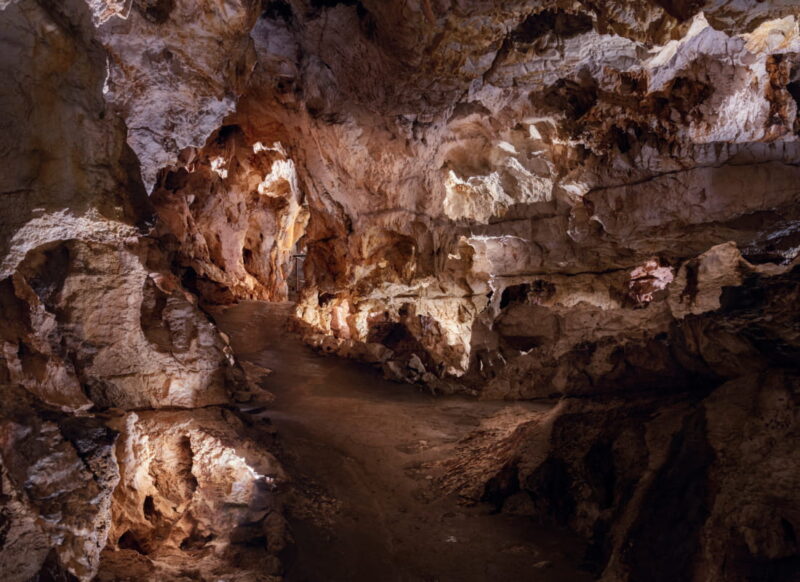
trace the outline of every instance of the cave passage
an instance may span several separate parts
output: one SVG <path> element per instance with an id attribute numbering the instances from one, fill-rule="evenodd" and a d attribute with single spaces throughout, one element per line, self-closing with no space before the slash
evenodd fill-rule
<path id="1" fill-rule="evenodd" d="M 287 564 L 289 581 L 323 581 L 338 582 L 426 580 L 443 582 L 501 580 L 553 582 L 591 580 L 588 573 L 579 569 L 585 546 L 574 537 L 551 527 L 532 527 L 530 517 L 495 513 L 492 504 L 465 505 L 454 495 L 443 495 L 438 491 L 445 476 L 441 464 L 455 455 L 458 442 L 470 433 L 502 433 L 527 419 L 539 418 L 551 404 L 484 402 L 460 396 L 435 397 L 418 389 L 385 380 L 377 371 L 357 362 L 316 354 L 286 329 L 292 304 L 284 303 L 245 302 L 212 311 L 219 326 L 229 336 L 237 358 L 273 370 L 266 383 L 276 400 L 264 404 L 262 415 L 269 418 L 281 436 L 282 461 L 293 479 L 287 497 L 288 517 L 296 546 Z M 262 403 L 252 402 L 243 408 L 257 417 Z M 491 466 L 490 452 L 483 461 Z"/>
<path id="2" fill-rule="evenodd" d="M 0 582 L 582 582 L 800 582 L 800 10 L 793 0 L 0 0 L 0 317 Z"/>

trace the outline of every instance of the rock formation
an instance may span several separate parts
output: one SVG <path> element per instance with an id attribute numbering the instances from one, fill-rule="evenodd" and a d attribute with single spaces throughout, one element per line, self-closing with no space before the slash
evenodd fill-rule
<path id="1" fill-rule="evenodd" d="M 126 126 L 102 96 L 109 58 L 99 42 L 88 6 L 80 1 L 10 3 L 0 15 L 3 69 L 8 81 L 0 99 L 4 116 L 0 243 L 0 343 L 2 489 L 0 570 L 4 580 L 89 579 L 115 572 L 120 560 L 146 560 L 150 578 L 185 579 L 199 550 L 220 571 L 242 560 L 232 546 L 245 540 L 262 540 L 263 561 L 275 556 L 280 515 L 268 491 L 281 472 L 266 450 L 245 454 L 244 434 L 257 429 L 220 421 L 221 407 L 248 390 L 244 372 L 234 363 L 227 343 L 170 270 L 169 257 L 149 235 L 156 217 L 142 182 L 141 166 L 126 140 Z M 248 568 L 241 579 L 264 580 L 279 567 Z M 174 482 L 161 483 L 162 473 L 170 473 L 176 456 L 185 466 Z M 224 503 L 251 504 L 236 515 L 220 510 Z M 145 551 L 172 556 L 162 565 L 156 558 L 140 558 Z M 161 412 L 160 409 L 200 409 L 194 413 Z M 142 530 L 170 528 L 169 537 Z"/>
<path id="2" fill-rule="evenodd" d="M 198 305 L 245 299 L 284 301 L 300 277 L 294 254 L 305 257 L 296 315 L 307 342 L 327 352 L 370 361 L 391 378 L 486 399 L 561 399 L 551 413 L 493 441 L 465 440 L 460 455 L 443 465 L 442 489 L 576 530 L 591 543 L 585 564 L 604 580 L 795 580 L 800 569 L 798 419 L 800 192 L 800 13 L 793 1 L 392 0 L 0 0 L 0 57 L 7 81 L 0 94 L 3 115 L 0 239 L 2 521 L 0 527 L 0 568 L 12 580 L 28 580 L 42 570 L 111 580 L 127 567 L 164 579 L 198 579 L 215 568 L 243 580 L 281 573 L 275 558 L 286 538 L 269 484 L 283 475 L 250 424 L 225 407 L 249 387 L 224 338 Z M 261 554 L 235 548 L 244 539 L 259 539 Z M 238 508 L 224 519 L 216 517 L 226 502 Z"/>

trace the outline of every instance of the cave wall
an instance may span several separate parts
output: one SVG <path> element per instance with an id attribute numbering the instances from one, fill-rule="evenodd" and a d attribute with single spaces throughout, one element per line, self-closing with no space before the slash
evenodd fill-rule
<path id="1" fill-rule="evenodd" d="M 401 18 L 382 6 L 339 4 L 321 11 L 298 3 L 286 14 L 264 18 L 253 31 L 259 62 L 252 88 L 233 117 L 249 136 L 280 135 L 299 144 L 293 150 L 311 214 L 306 232 L 308 289 L 297 313 L 318 335 L 311 340 L 343 354 L 366 352 L 384 319 L 403 325 L 425 349 L 419 354 L 442 389 L 458 389 L 450 380 L 493 396 L 532 397 L 561 391 L 560 387 L 534 386 L 506 366 L 534 366 L 597 338 L 616 345 L 662 333 L 685 314 L 677 304 L 696 301 L 677 277 L 682 268 L 715 246 L 735 242 L 747 260 L 785 263 L 793 259 L 797 169 L 796 102 L 792 96 L 797 49 L 796 22 L 780 5 L 759 25 L 727 5 L 679 21 L 653 5 L 614 16 L 561 3 L 533 8 L 524 3 L 504 3 L 502 9 L 460 4 L 431 19 L 422 12 Z M 386 368 L 388 374 L 409 379 L 418 377 L 405 352 Z M 335 48 L 338 60 L 309 55 L 318 44 Z M 517 387 L 501 387 L 493 378 L 510 374 Z M 270 44 L 291 34 L 297 49 Z M 473 30 L 469 42 L 458 36 L 457 29 Z M 401 33 L 390 25 L 398 20 L 411 30 Z M 624 27 L 644 27 L 635 34 Z"/>
<path id="2" fill-rule="evenodd" d="M 482 448 L 468 439 L 442 489 L 461 492 L 467 502 L 493 502 L 498 509 L 577 530 L 591 543 L 584 565 L 605 580 L 792 580 L 797 568 L 797 335 L 796 318 L 798 159 L 797 123 L 798 33 L 796 10 L 782 2 L 617 3 L 555 2 L 446 2 L 273 3 L 252 30 L 258 62 L 248 91 L 229 120 L 253 142 L 278 138 L 294 161 L 309 213 L 304 237 L 306 286 L 296 309 L 308 343 L 326 352 L 372 362 L 394 379 L 424 384 L 436 392 L 465 392 L 492 399 L 562 398 L 549 417 L 520 427 L 506 442 L 489 433 Z"/>
<path id="3" fill-rule="evenodd" d="M 208 302 L 229 303 L 238 299 L 256 299 L 285 302 L 289 297 L 289 284 L 295 286 L 298 274 L 295 259 L 298 241 L 303 234 L 308 220 L 308 211 L 303 202 L 294 164 L 278 141 L 268 145 L 258 141 L 249 144 L 237 125 L 223 127 L 210 138 L 206 147 L 184 151 L 185 165 L 165 171 L 151 198 L 161 222 L 158 231 L 164 247 L 174 251 L 173 270 L 183 274 L 184 283 Z"/>
<path id="4" fill-rule="evenodd" d="M 104 47 L 89 5 L 81 1 L 47 2 L 21 1 L 0 5 L 0 65 L 6 81 L 0 95 L 4 129 L 0 149 L 3 167 L 0 191 L 0 498 L 0 573 L 8 581 L 112 579 L 128 574 L 162 580 L 185 579 L 196 571 L 195 554 L 204 553 L 206 573 L 257 569 L 250 579 L 267 580 L 280 569 L 276 558 L 284 525 L 271 491 L 282 470 L 269 452 L 253 440 L 262 428 L 225 415 L 222 407 L 256 389 L 233 359 L 227 340 L 197 306 L 198 301 L 171 271 L 171 258 L 152 233 L 157 217 L 142 180 L 147 171 L 132 147 L 137 139 L 106 98 L 110 56 Z M 186 457 L 191 504 L 174 490 L 180 486 L 158 480 L 171 471 L 171 445 L 182 438 L 191 441 Z M 226 490 L 237 490 L 237 503 L 251 502 L 250 512 L 228 513 Z M 168 540 L 155 532 L 165 528 L 174 531 Z M 150 473 L 156 483 L 136 483 Z"/>
<path id="5" fill-rule="evenodd" d="M 0 379 L 5 395 L 2 419 L 3 569 L 21 581 L 46 570 L 109 580 L 125 569 L 168 579 L 219 567 L 243 573 L 258 562 L 267 577 L 278 573 L 284 528 L 261 474 L 281 478 L 274 458 L 250 442 L 259 430 L 219 407 L 249 389 L 223 338 L 196 305 L 250 299 L 287 301 L 299 254 L 306 255 L 296 318 L 308 343 L 328 352 L 369 361 L 397 380 L 493 399 L 561 398 L 551 415 L 520 427 L 488 460 L 467 442 L 443 488 L 536 519 L 574 528 L 592 542 L 586 565 L 605 579 L 790 580 L 797 565 L 797 381 L 798 123 L 800 34 L 794 1 L 632 1 L 609 3 L 584 1 L 372 0 L 136 0 L 38 1 L 0 1 L 4 121 L 0 207 Z M 251 496 L 252 506 L 229 522 L 217 520 L 219 480 Z M 202 568 L 192 563 L 192 551 L 222 547 Z M 58 479 L 40 480 L 41 466 L 61 467 Z M 266 552 L 251 554 L 236 543 L 254 539 Z M 182 467 L 174 478 L 162 467 L 170 462 Z M 219 459 L 228 459 L 238 470 L 224 472 Z"/>

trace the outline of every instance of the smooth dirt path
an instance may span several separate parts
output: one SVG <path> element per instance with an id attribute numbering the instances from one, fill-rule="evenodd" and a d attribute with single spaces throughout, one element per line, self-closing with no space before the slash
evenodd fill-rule
<path id="1" fill-rule="evenodd" d="M 282 459 L 294 484 L 286 500 L 296 547 L 287 575 L 288 582 L 527 582 L 578 582 L 592 578 L 577 568 L 583 548 L 565 534 L 542 530 L 526 518 L 492 513 L 489 506 L 464 507 L 453 497 L 438 496 L 423 465 L 453 455 L 453 444 L 480 426 L 483 420 L 505 409 L 519 408 L 521 413 L 544 405 L 482 402 L 460 397 L 434 397 L 413 386 L 387 382 L 373 369 L 345 360 L 316 354 L 285 328 L 291 305 L 247 302 L 212 312 L 220 328 L 229 335 L 237 358 L 274 370 L 264 384 L 276 397 L 266 413 L 277 429 L 283 451 Z"/>

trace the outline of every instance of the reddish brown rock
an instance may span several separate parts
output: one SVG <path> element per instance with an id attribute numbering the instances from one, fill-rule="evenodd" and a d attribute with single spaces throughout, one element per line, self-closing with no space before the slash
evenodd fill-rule
<path id="1" fill-rule="evenodd" d="M 572 528 L 592 542 L 586 565 L 605 580 L 791 580 L 797 566 L 797 449 L 798 141 L 800 35 L 795 4 L 786 0 L 729 2 L 415 1 L 404 2 L 71 0 L 63 2 L 0 1 L 0 62 L 8 82 L 0 94 L 5 129 L 0 139 L 0 382 L 15 401 L 3 404 L 2 445 L 3 514 L 15 535 L 1 540 L 0 562 L 15 581 L 43 572 L 92 579 L 111 531 L 99 579 L 130 571 L 141 577 L 201 579 L 217 568 L 243 580 L 278 575 L 283 528 L 277 504 L 260 496 L 257 465 L 274 461 L 246 436 L 241 420 L 220 406 L 253 396 L 242 382 L 264 379 L 235 365 L 226 340 L 196 305 L 250 299 L 281 301 L 298 291 L 297 326 L 322 351 L 369 361 L 394 379 L 494 399 L 560 398 L 553 413 L 531 420 L 506 419 L 482 441 L 467 441 L 441 486 L 510 511 Z M 236 546 L 263 537 L 267 546 L 250 555 Z M 258 498 L 258 516 L 243 506 Z"/>

